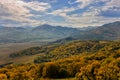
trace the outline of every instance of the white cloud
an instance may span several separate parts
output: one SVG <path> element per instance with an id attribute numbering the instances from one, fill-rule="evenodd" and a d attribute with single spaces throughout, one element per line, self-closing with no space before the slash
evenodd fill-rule
<path id="1" fill-rule="evenodd" d="M 21 23 L 21 25 L 27 23 L 28 24 L 32 24 L 30 23 L 35 24 L 39 23 L 37 24 L 39 24 L 44 22 L 36 20 L 30 18 L 30 17 L 34 17 L 35 15 L 36 14 L 32 14 L 30 10 L 30 9 L 34 11 L 43 12 L 45 12 L 48 8 L 52 7 L 47 3 L 35 1 L 29 2 L 25 2 L 22 0 L 0 0 L 0 18 L 3 19 L 9 20 Z"/>
<path id="2" fill-rule="evenodd" d="M 111 0 L 111 1 L 106 4 L 106 5 L 111 6 L 113 6 L 120 7 L 120 0 Z"/>
<path id="3" fill-rule="evenodd" d="M 115 10 L 119 10 L 120 12 L 120 0 L 112 0 L 108 2 L 107 2 L 105 6 L 103 6 L 102 10 L 105 11 L 109 10 L 113 10 L 113 11 Z"/>
<path id="4" fill-rule="evenodd" d="M 93 0 L 77 0 L 76 3 L 81 3 L 79 7 L 82 8 L 83 8 L 89 5 L 95 1 Z"/>
<path id="5" fill-rule="evenodd" d="M 49 14 L 63 16 L 61 17 L 66 17 L 67 15 L 67 13 L 71 12 L 76 10 L 77 9 L 73 7 L 69 8 L 64 7 L 63 9 L 59 9 L 54 11 L 50 13 Z"/>
<path id="6" fill-rule="evenodd" d="M 47 3 L 35 1 L 31 2 L 30 2 L 26 4 L 26 7 L 30 8 L 36 11 L 45 11 L 50 8 L 52 7 Z"/>
<path id="7" fill-rule="evenodd" d="M 86 8 L 84 7 L 91 6 L 92 4 L 94 4 L 92 5 L 97 4 L 101 2 L 105 2 L 104 3 L 111 1 L 109 0 L 75 0 L 77 1 L 73 2 L 73 5 L 75 3 L 79 3 L 78 7 L 81 9 Z"/>
<path id="8" fill-rule="evenodd" d="M 29 13 L 30 13 L 30 12 L 29 8 L 30 9 L 37 11 L 45 11 L 51 7 L 48 3 L 41 2 L 35 1 L 29 2 L 25 2 L 21 0 L 0 0 L 0 6 L 1 10 L 3 7 L 5 11 L 6 8 L 6 12 L 8 12 L 14 14 L 19 14 L 24 15 L 25 13 L 25 15 Z"/>
<path id="9" fill-rule="evenodd" d="M 105 23 L 117 21 L 120 21 L 120 17 L 108 17 L 108 15 L 113 15 L 117 14 L 117 16 L 120 15 L 120 0 L 76 0 L 72 1 L 68 0 L 67 2 L 68 2 L 70 6 L 61 6 L 64 7 L 65 8 L 57 8 L 54 6 L 58 7 L 62 5 L 61 4 L 59 5 L 58 6 L 56 4 L 58 4 L 58 0 L 46 0 L 42 2 L 41 1 L 43 0 L 32 0 L 28 2 L 25 2 L 25 0 L 0 0 L 0 20 L 8 20 L 15 21 L 15 24 L 14 23 L 6 22 L 8 24 L 3 24 L 6 25 L 10 26 L 14 25 L 29 25 L 34 26 L 39 25 L 45 23 L 66 26 L 78 27 L 83 26 L 94 26 L 101 25 Z M 59 22 L 60 19 L 57 18 L 62 17 L 62 21 Z M 58 19 L 53 18 L 56 16 L 60 16 L 56 18 Z M 98 3 L 105 3 L 101 5 Z M 78 12 L 74 12 L 77 10 L 79 10 Z M 19 22 L 19 24 L 16 24 L 16 22 Z M 48 13 L 47 9 L 48 10 L 49 8 L 49 13 Z M 86 9 L 84 11 L 84 8 L 88 8 Z M 52 5 L 50 4 L 55 4 L 55 5 Z M 106 17 L 105 13 L 106 15 L 107 13 L 107 17 Z M 97 6 L 98 4 L 99 4 L 99 6 Z M 55 7 L 55 11 L 54 8 L 54 7 Z M 103 14 L 104 12 L 105 14 Z M 75 6 L 72 6 L 73 5 Z M 71 6 L 73 7 L 70 7 Z"/>
<path id="10" fill-rule="evenodd" d="M 96 26 L 103 25 L 103 24 L 112 22 L 116 21 L 120 21 L 120 17 L 112 17 L 111 15 L 115 16 L 115 14 L 120 15 L 120 0 L 78 0 L 75 2 L 80 3 L 79 5 L 80 9 L 82 9 L 88 6 L 89 6 L 89 8 L 81 14 L 78 13 L 74 15 L 75 14 L 68 16 L 70 15 L 67 15 L 66 20 L 66 22 L 71 23 L 73 27 L 74 26 L 78 27 L 83 26 Z M 95 6 L 91 4 L 96 4 L 100 3 L 101 2 L 105 3 L 104 5 L 100 6 Z M 105 17 L 105 15 L 102 15 L 100 14 L 104 12 L 102 11 L 106 11 L 107 16 L 110 15 L 110 17 Z M 110 14 L 108 11 L 108 10 L 112 12 Z"/>
<path id="11" fill-rule="evenodd" d="M 5 14 L 15 15 L 19 16 L 17 15 L 21 16 L 19 15 L 25 15 L 29 14 L 29 10 L 24 7 L 23 6 L 23 2 L 21 1 L 22 4 L 18 4 L 20 1 L 17 0 L 16 2 L 13 0 L 0 0 L 0 10 L 2 10 L 0 13 L 4 15 Z"/>

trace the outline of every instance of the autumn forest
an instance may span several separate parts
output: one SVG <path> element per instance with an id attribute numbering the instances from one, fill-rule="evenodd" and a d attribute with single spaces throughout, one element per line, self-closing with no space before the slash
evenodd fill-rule
<path id="1" fill-rule="evenodd" d="M 14 58 L 24 56 L 28 56 L 37 54 L 41 54 L 41 55 L 35 58 L 33 63 L 23 64 L 13 64 L 5 66 L 1 68 L 0 69 L 0 80 L 37 80 L 62 79 L 70 78 L 72 80 L 119 80 L 120 78 L 120 41 L 81 41 L 75 40 L 77 41 L 73 41 L 66 43 L 62 44 L 46 45 L 48 46 L 38 47 L 34 47 L 18 52 L 11 54 L 10 57 Z"/>

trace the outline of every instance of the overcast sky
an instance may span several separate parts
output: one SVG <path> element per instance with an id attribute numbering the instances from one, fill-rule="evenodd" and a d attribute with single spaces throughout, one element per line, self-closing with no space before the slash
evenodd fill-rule
<path id="1" fill-rule="evenodd" d="M 98 26 L 107 23 L 118 21 L 120 21 L 120 0 L 0 0 L 0 25 L 3 26 L 13 27 L 22 26 L 37 26 L 43 24 L 57 25 L 71 27 L 79 27 L 94 26 Z"/>

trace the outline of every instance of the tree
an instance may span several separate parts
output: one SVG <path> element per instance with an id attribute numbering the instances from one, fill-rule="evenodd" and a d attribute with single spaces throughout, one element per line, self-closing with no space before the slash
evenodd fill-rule
<path id="1" fill-rule="evenodd" d="M 45 64 L 43 69 L 42 76 L 46 78 L 57 78 L 59 75 L 59 65 L 53 62 L 49 62 Z"/>
<path id="2" fill-rule="evenodd" d="M 7 78 L 6 74 L 0 74 L 0 80 L 7 80 Z"/>

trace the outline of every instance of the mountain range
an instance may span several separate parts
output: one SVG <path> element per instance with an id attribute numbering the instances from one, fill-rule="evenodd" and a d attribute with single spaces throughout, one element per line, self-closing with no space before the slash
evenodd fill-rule
<path id="1" fill-rule="evenodd" d="M 54 26 L 46 24 L 38 26 L 39 27 L 24 27 L 26 28 L 18 27 L 1 27 L 0 30 L 0 43 L 13 43 L 18 42 L 16 43 L 21 42 L 29 42 L 46 41 L 52 41 L 69 39 L 73 40 L 71 39 L 89 40 L 120 40 L 120 21 L 116 21 L 118 22 L 108 23 L 110 24 L 105 24 L 101 26 L 97 27 L 86 28 L 82 28 L 78 29 L 79 28 L 73 28 L 58 26 Z"/>
<path id="2" fill-rule="evenodd" d="M 78 33 L 80 34 L 77 34 L 71 38 L 77 39 L 86 40 L 120 40 L 120 22 L 118 21 L 115 22 L 107 24 L 105 24 L 96 28 L 95 28 L 88 30 L 80 32 Z"/>
<path id="3" fill-rule="evenodd" d="M 34 27 L 24 27 L 26 28 L 18 27 L 1 27 L 0 30 L 0 42 L 3 43 L 13 43 L 17 42 L 15 43 L 22 42 L 30 42 L 45 41 L 53 41 L 63 38 L 67 37 L 71 35 L 79 33 L 79 30 L 75 28 L 71 28 L 58 26 L 53 26 L 45 24 L 37 27 L 32 28 Z"/>

